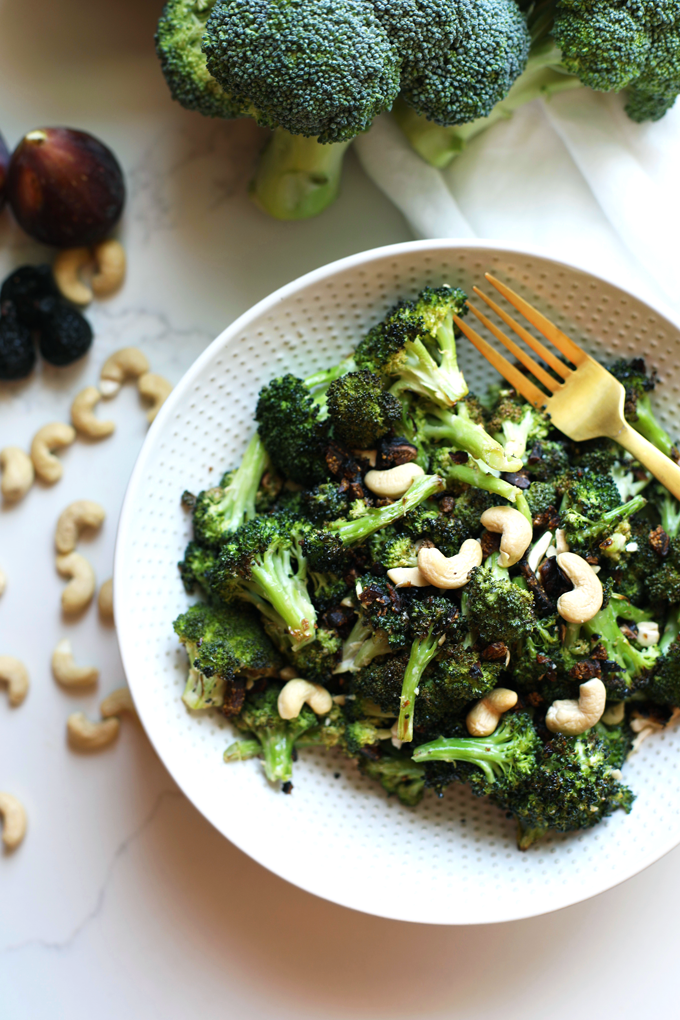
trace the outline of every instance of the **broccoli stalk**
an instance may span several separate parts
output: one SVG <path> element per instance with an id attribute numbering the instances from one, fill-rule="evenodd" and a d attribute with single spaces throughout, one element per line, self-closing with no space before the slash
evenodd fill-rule
<path id="1" fill-rule="evenodd" d="M 327 525 L 327 530 L 336 535 L 345 546 L 350 546 L 362 541 L 380 529 L 395 522 L 415 507 L 437 492 L 441 492 L 445 487 L 443 480 L 437 475 L 424 475 L 416 479 L 407 491 L 401 498 L 386 506 L 368 508 L 363 515 L 353 520 L 343 520 L 333 521 Z"/>
<path id="2" fill-rule="evenodd" d="M 476 488 L 493 493 L 514 503 L 517 509 L 526 517 L 528 521 L 532 523 L 532 514 L 527 499 L 521 489 L 500 478 L 493 474 L 484 472 L 474 461 L 464 465 L 453 463 L 450 458 L 448 451 L 444 451 L 434 459 L 437 470 L 447 483 L 460 483 Z"/>
<path id="3" fill-rule="evenodd" d="M 657 505 L 659 509 L 661 517 L 661 523 L 664 530 L 671 538 L 677 537 L 680 530 L 680 503 L 666 490 L 664 490 L 661 505 Z"/>
<path id="4" fill-rule="evenodd" d="M 628 639 L 618 624 L 618 618 L 634 619 L 637 614 L 648 620 L 648 613 L 636 609 L 628 603 L 612 598 L 605 608 L 601 609 L 596 615 L 581 627 L 581 632 L 603 644 L 606 650 L 608 659 L 618 664 L 623 672 L 618 674 L 616 682 L 617 691 L 621 688 L 624 696 L 628 696 L 635 691 L 639 680 L 647 676 L 652 669 L 660 653 L 658 647 L 636 648 Z"/>
<path id="5" fill-rule="evenodd" d="M 501 444 L 486 431 L 482 426 L 471 419 L 467 405 L 460 401 L 453 410 L 433 405 L 417 406 L 413 415 L 414 429 L 408 437 L 418 445 L 439 442 L 466 452 L 475 460 L 481 461 L 493 470 L 504 471 L 515 471 L 521 469 L 522 461 L 513 454 L 508 454 Z"/>
<path id="6" fill-rule="evenodd" d="M 411 647 L 402 685 L 397 730 L 398 739 L 405 742 L 412 742 L 415 703 L 423 673 L 439 650 L 454 614 L 454 607 L 446 599 L 439 597 L 431 597 L 420 603 L 416 602 L 411 608 L 411 621 L 413 628 L 417 632 Z"/>
<path id="7" fill-rule="evenodd" d="M 592 521 L 572 508 L 568 508 L 561 516 L 561 522 L 571 549 L 579 554 L 587 555 L 592 548 L 597 547 L 599 551 L 609 559 L 617 560 L 630 540 L 629 526 L 625 523 L 627 519 L 645 507 L 648 501 L 641 495 L 637 495 L 622 505 L 602 514 L 598 520 Z"/>
<path id="8" fill-rule="evenodd" d="M 261 210 L 280 220 L 299 220 L 316 216 L 336 200 L 339 191 L 344 155 L 352 140 L 347 140 L 322 144 L 316 138 L 293 134 L 281 127 L 277 127 L 262 153 L 249 189 L 250 197 Z"/>
<path id="9" fill-rule="evenodd" d="M 442 737 L 417 747 L 412 756 L 415 762 L 441 761 L 446 762 L 465 762 L 476 766 L 482 771 L 485 781 L 485 794 L 497 786 L 508 788 L 516 784 L 535 769 L 535 751 L 538 741 L 534 730 L 528 717 L 521 714 L 506 714 L 494 733 L 484 738 L 468 738 Z"/>
<path id="10" fill-rule="evenodd" d="M 240 730 L 253 735 L 259 743 L 261 749 L 256 753 L 262 755 L 265 773 L 270 782 L 287 782 L 292 778 L 293 755 L 296 741 L 307 731 L 318 725 L 318 718 L 308 706 L 304 705 L 297 718 L 283 721 L 278 712 L 278 697 L 281 687 L 273 684 L 262 692 L 248 695 L 240 714 L 232 721 Z M 254 757 L 255 744 L 251 736 L 246 744 L 232 745 L 225 751 L 224 761 L 243 760 L 247 757 Z"/>

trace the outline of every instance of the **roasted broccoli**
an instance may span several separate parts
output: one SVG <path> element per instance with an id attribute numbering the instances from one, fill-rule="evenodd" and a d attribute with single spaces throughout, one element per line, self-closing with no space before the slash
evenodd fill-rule
<path id="1" fill-rule="evenodd" d="M 217 547 L 244 522 L 255 517 L 257 496 L 263 476 L 268 466 L 268 456 L 257 433 L 249 443 L 240 466 L 225 477 L 222 486 L 203 491 L 196 497 L 193 507 L 193 526 L 195 539 L 204 546 Z"/>
<path id="2" fill-rule="evenodd" d="M 625 390 L 624 414 L 627 420 L 646 438 L 665 454 L 677 460 L 680 456 L 675 445 L 666 431 L 658 421 L 652 408 L 650 394 L 656 387 L 656 374 L 647 372 L 644 358 L 635 358 L 630 360 L 620 359 L 609 366 L 610 373 L 621 382 Z M 680 83 L 680 57 L 678 59 L 679 85 Z M 680 26 L 680 4 L 678 4 L 678 17 Z M 680 46 L 680 37 L 677 45 Z"/>
<path id="3" fill-rule="evenodd" d="M 384 389 L 380 377 L 366 370 L 347 373 L 329 386 L 327 393 L 328 416 L 336 438 L 347 447 L 368 450 L 401 421 L 401 406 L 396 398 Z"/>
<path id="4" fill-rule="evenodd" d="M 398 740 L 409 742 L 413 739 L 414 716 L 416 699 L 419 692 L 419 685 L 425 670 L 439 650 L 453 621 L 458 614 L 456 606 L 443 597 L 430 596 L 421 601 L 414 601 L 409 607 L 409 617 L 410 629 L 414 635 L 402 683 L 397 731 Z"/>
<path id="5" fill-rule="evenodd" d="M 480 640 L 487 644 L 498 642 L 511 646 L 532 632 L 536 619 L 533 598 L 530 592 L 513 583 L 506 568 L 500 567 L 498 553 L 493 553 L 482 567 L 474 568 L 465 589 L 467 597 L 466 613 L 469 624 L 478 633 Z"/>
<path id="6" fill-rule="evenodd" d="M 297 718 L 289 720 L 282 719 L 278 711 L 278 697 L 281 689 L 281 685 L 271 684 L 264 691 L 248 692 L 241 711 L 232 721 L 239 730 L 251 736 L 245 745 L 230 745 L 224 753 L 224 761 L 242 760 L 254 756 L 253 737 L 259 742 L 266 778 L 272 782 L 280 781 L 284 783 L 291 781 L 296 741 L 304 734 L 318 725 L 318 718 L 307 705 L 303 706 Z"/>

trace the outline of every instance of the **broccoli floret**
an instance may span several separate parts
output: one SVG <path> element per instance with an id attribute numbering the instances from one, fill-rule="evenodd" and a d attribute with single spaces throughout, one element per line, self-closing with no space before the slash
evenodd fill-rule
<path id="1" fill-rule="evenodd" d="M 269 781 L 290 782 L 292 775 L 293 757 L 296 741 L 305 733 L 318 725 L 318 719 L 314 713 L 307 705 L 303 706 L 297 718 L 290 720 L 283 720 L 278 713 L 278 698 L 282 685 L 271 684 L 263 692 L 248 691 L 241 713 L 231 721 L 243 732 L 253 735 L 260 743 L 265 773 Z M 237 759 L 232 745 L 225 753 L 225 761 Z"/>
<path id="2" fill-rule="evenodd" d="M 389 795 L 396 794 L 400 802 L 407 806 L 415 806 L 420 802 L 423 796 L 425 784 L 425 770 L 423 766 L 413 761 L 405 755 L 401 755 L 396 751 L 392 753 L 384 753 L 378 760 L 364 757 L 359 760 L 360 771 L 370 778 L 378 781 Z"/>
<path id="3" fill-rule="evenodd" d="M 316 637 L 313 643 L 309 644 L 298 650 L 288 652 L 288 658 L 297 671 L 298 675 L 310 681 L 325 684 L 331 681 L 342 645 L 342 640 L 336 632 L 320 627 L 316 632 Z"/>
<path id="4" fill-rule="evenodd" d="M 368 508 L 354 519 L 334 521 L 328 524 L 324 531 L 319 533 L 321 544 L 326 540 L 326 535 L 335 536 L 344 546 L 351 546 L 363 541 L 382 528 L 392 524 L 428 498 L 444 489 L 444 481 L 437 475 L 424 475 L 416 479 L 404 495 L 398 500 L 386 506 Z"/>
<path id="5" fill-rule="evenodd" d="M 408 653 L 403 653 L 383 655 L 374 657 L 369 664 L 352 676 L 352 690 L 357 699 L 370 701 L 378 706 L 382 712 L 396 718 L 400 709 L 400 699 L 404 675 L 408 659 Z M 389 644 L 385 647 L 389 652 Z"/>
<path id="6" fill-rule="evenodd" d="M 470 648 L 447 641 L 441 652 L 427 670 L 421 683 L 416 704 L 414 731 L 419 739 L 425 734 L 435 736 L 452 733 L 456 718 L 470 702 L 480 699 L 497 685 L 498 677 L 504 662 L 489 662 L 480 660 L 479 654 Z"/>
<path id="7" fill-rule="evenodd" d="M 248 112 L 247 105 L 227 94 L 207 70 L 206 59 L 201 47 L 206 24 L 214 5 L 214 0 L 167 0 L 158 23 L 155 39 L 157 54 L 173 99 L 189 110 L 196 110 L 205 116 L 230 119 L 242 116 Z"/>
<path id="8" fill-rule="evenodd" d="M 212 551 L 201 546 L 196 541 L 191 541 L 186 548 L 183 560 L 178 563 L 178 568 L 186 591 L 191 594 L 198 586 L 206 595 L 211 593 L 210 575 L 217 562 L 216 554 Z"/>
<path id="9" fill-rule="evenodd" d="M 534 519 L 550 512 L 556 513 L 556 507 L 559 502 L 556 486 L 550 481 L 533 481 L 526 493 L 526 498 L 531 514 Z"/>
<path id="10" fill-rule="evenodd" d="M 402 685 L 397 731 L 398 739 L 409 743 L 413 738 L 413 731 L 415 704 L 420 682 L 426 668 L 437 653 L 457 613 L 456 606 L 443 597 L 429 596 L 421 602 L 415 601 L 410 606 L 410 624 L 414 637 L 410 650 Z"/>
<path id="11" fill-rule="evenodd" d="M 659 658 L 655 664 L 653 672 L 644 687 L 645 696 L 654 702 L 674 706 L 680 706 L 680 642 L 678 638 L 679 629 L 677 612 L 674 612 L 666 627 L 659 645 Z"/>
<path id="12" fill-rule="evenodd" d="M 456 517 L 450 517 L 439 510 L 437 506 L 428 501 L 406 514 L 402 520 L 401 525 L 404 531 L 412 537 L 409 541 L 427 538 L 432 541 L 447 556 L 452 556 L 458 553 L 462 541 L 469 536 L 467 529 Z M 390 565 L 417 566 L 417 554 L 414 562 L 399 564 L 395 563 Z M 380 560 L 383 564 L 387 567 L 387 562 Z"/>
<path id="13" fill-rule="evenodd" d="M 263 444 L 275 467 L 293 481 L 306 486 L 312 486 L 324 482 L 330 475 L 322 452 L 328 429 L 322 424 L 320 405 L 312 396 L 302 380 L 288 374 L 271 382 L 260 391 L 255 417 L 259 424 L 258 431 Z"/>
<path id="14" fill-rule="evenodd" d="M 246 607 L 225 609 L 198 603 L 176 619 L 173 628 L 187 651 L 190 667 L 183 700 L 189 709 L 221 707 L 227 716 L 235 714 L 240 710 L 244 700 L 246 679 L 275 676 L 282 664 L 282 660 L 263 631 L 256 614 Z"/>
<path id="15" fill-rule="evenodd" d="M 291 637 L 294 651 L 315 639 L 316 613 L 307 588 L 307 563 L 301 547 L 302 537 L 312 526 L 294 515 L 283 512 L 266 516 L 259 516 L 243 525 L 223 544 L 215 566 L 209 572 L 210 589 L 226 601 L 238 598 L 253 602 L 265 615 L 273 615 L 275 622 L 282 620 Z"/>
<path id="16" fill-rule="evenodd" d="M 646 578 L 646 593 L 650 602 L 659 606 L 672 606 L 680 604 L 680 550 L 678 546 L 678 539 L 673 539 L 670 544 L 669 554 L 665 559 L 662 566 Z"/>
<path id="17" fill-rule="evenodd" d="M 334 482 L 326 482 L 302 493 L 302 503 L 305 515 L 314 522 L 320 524 L 346 516 L 349 506 L 349 498 L 347 492 L 343 490 Z"/>
<path id="18" fill-rule="evenodd" d="M 482 567 L 475 568 L 471 571 L 469 583 L 464 587 L 467 598 L 467 618 L 471 627 L 475 629 L 482 641 L 488 644 L 502 641 L 509 647 L 530 634 L 536 622 L 533 597 L 529 591 L 524 590 L 510 580 L 508 570 L 498 565 L 498 553 L 493 553 Z"/>
<path id="19" fill-rule="evenodd" d="M 533 447 L 535 442 L 546 438 L 550 430 L 550 422 L 546 414 L 536 409 L 520 398 L 511 390 L 500 390 L 499 399 L 493 410 L 491 418 L 486 426 L 488 430 L 503 446 L 507 457 L 524 461 L 527 447 Z"/>
<path id="20" fill-rule="evenodd" d="M 379 18 L 404 58 L 401 80 L 402 96 L 405 102 L 430 120 L 443 125 L 462 124 L 487 115 L 498 101 L 504 98 L 526 64 L 530 40 L 525 20 L 514 0 L 478 0 L 474 4 L 437 0 L 412 0 L 396 5 L 388 0 L 373 0 Z"/>
<path id="21" fill-rule="evenodd" d="M 511 503 L 531 521 L 532 517 L 527 500 L 520 488 L 503 479 L 482 470 L 476 462 L 470 459 L 465 465 L 452 461 L 449 451 L 442 450 L 432 460 L 432 466 L 446 482 L 448 489 L 458 493 L 465 492 L 465 485 L 472 489 L 456 502 L 455 516 L 461 520 L 465 516 L 469 530 L 473 533 L 480 530 L 479 517 L 483 510 L 498 504 L 498 500 L 473 491 L 477 489 L 506 499 Z M 466 506 L 470 512 L 466 512 Z"/>
<path id="22" fill-rule="evenodd" d="M 542 481 L 550 481 L 565 473 L 569 465 L 569 456 L 563 444 L 557 441 L 545 440 L 534 444 L 526 457 L 525 468 L 531 478 Z"/>
<path id="23" fill-rule="evenodd" d="M 417 567 L 417 547 L 411 535 L 413 531 L 407 526 L 407 522 L 420 513 L 421 507 L 413 511 L 410 511 L 402 521 L 402 525 L 407 528 L 408 534 L 398 534 L 393 527 L 387 527 L 376 533 L 369 539 L 369 546 L 372 560 L 380 565 L 386 570 L 402 567 Z M 425 529 L 417 531 L 417 537 L 421 537 Z M 427 511 L 422 512 L 427 516 Z"/>
<path id="24" fill-rule="evenodd" d="M 393 393 L 411 390 L 439 405 L 450 406 L 467 394 L 467 385 L 458 366 L 452 315 L 464 313 L 465 295 L 460 291 L 446 287 L 435 290 L 427 289 L 414 301 L 401 302 L 394 307 L 381 322 L 372 328 L 356 350 L 355 359 L 358 367 L 367 369 L 390 382 Z"/>
<path id="25" fill-rule="evenodd" d="M 472 420 L 467 402 L 461 401 L 452 409 L 416 401 L 408 410 L 408 437 L 427 454 L 437 453 L 435 444 L 442 444 L 448 453 L 450 448 L 466 452 L 474 459 L 483 461 L 490 468 L 500 471 L 516 471 L 522 467 L 522 460 L 505 452 L 501 443 L 490 435 L 482 425 Z"/>
<path id="26" fill-rule="evenodd" d="M 633 741 L 633 735 L 630 727 L 624 719 L 623 723 L 618 725 L 607 725 L 601 722 L 591 729 L 606 746 L 608 762 L 612 769 L 621 769 L 625 762 L 631 750 Z"/>
<path id="27" fill-rule="evenodd" d="M 262 478 L 268 466 L 268 456 L 257 433 L 249 443 L 239 468 L 226 477 L 226 485 L 201 492 L 196 499 L 193 511 L 193 527 L 195 540 L 205 546 L 217 547 L 244 522 L 256 516 L 256 500 Z"/>
<path id="28" fill-rule="evenodd" d="M 651 403 L 650 394 L 656 386 L 656 374 L 647 372 L 644 358 L 635 358 L 630 360 L 620 359 L 609 366 L 610 373 L 621 382 L 625 390 L 624 412 L 626 419 L 646 438 L 667 456 L 677 459 L 680 455 L 674 443 L 655 417 Z"/>
<path id="29" fill-rule="evenodd" d="M 586 516 L 569 506 L 560 516 L 560 522 L 571 550 L 584 557 L 600 554 L 615 562 L 619 560 L 626 546 L 631 540 L 631 532 L 628 519 L 646 506 L 647 500 L 640 494 L 627 502 L 594 518 Z M 595 508 L 592 501 L 590 506 L 591 514 Z"/>
<path id="30" fill-rule="evenodd" d="M 628 697 L 643 686 L 645 680 L 652 670 L 659 655 L 659 647 L 635 647 L 630 641 L 619 625 L 619 619 L 649 618 L 649 614 L 630 605 L 627 601 L 613 597 L 595 616 L 582 626 L 582 633 L 595 640 L 606 649 L 608 663 L 617 663 L 620 668 L 619 673 L 613 670 L 605 674 L 602 679 L 610 695 L 621 699 Z"/>
<path id="31" fill-rule="evenodd" d="M 652 487 L 650 497 L 659 512 L 661 520 L 661 525 L 668 536 L 672 539 L 677 538 L 680 531 L 680 504 L 662 485 L 658 484 Z"/>
<path id="32" fill-rule="evenodd" d="M 391 651 L 388 634 L 380 628 L 374 629 L 364 615 L 360 613 L 342 647 L 339 661 L 334 670 L 334 674 L 355 673 L 367 666 L 376 657 L 385 655 Z"/>
<path id="33" fill-rule="evenodd" d="M 579 680 L 569 676 L 569 669 L 578 661 L 586 659 L 590 652 L 590 643 L 584 639 L 579 640 L 577 634 L 570 633 L 571 645 L 565 648 L 561 642 L 557 622 L 558 616 L 554 615 L 538 621 L 531 632 L 512 656 L 510 664 L 513 685 L 521 691 L 537 692 L 549 704 L 555 700 L 578 697 Z M 594 667 L 597 673 L 601 667 Z"/>
<path id="34" fill-rule="evenodd" d="M 608 471 L 596 470 L 590 466 L 571 468 L 556 480 L 558 485 L 564 496 L 560 510 L 571 509 L 586 518 L 596 521 L 602 514 L 615 510 L 621 506 L 622 501 L 614 479 Z"/>
<path id="35" fill-rule="evenodd" d="M 346 374 L 331 384 L 327 393 L 328 413 L 335 437 L 342 443 L 353 449 L 369 449 L 401 421 L 401 405 L 393 395 L 385 390 L 378 376 L 366 370 Z"/>

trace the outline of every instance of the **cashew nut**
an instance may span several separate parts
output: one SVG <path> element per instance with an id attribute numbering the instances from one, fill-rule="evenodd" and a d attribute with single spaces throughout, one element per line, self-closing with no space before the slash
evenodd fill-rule
<path id="1" fill-rule="evenodd" d="M 25 496 L 34 481 L 34 468 L 31 459 L 21 448 L 14 446 L 8 446 L 0 450 L 0 467 L 2 471 L 2 482 L 0 488 L 4 499 L 8 502 L 16 502 Z"/>
<path id="2" fill-rule="evenodd" d="M 377 470 L 373 469 L 367 472 L 364 479 L 367 487 L 375 494 L 382 497 L 395 498 L 403 496 L 417 478 L 425 474 L 424 470 L 414 462 L 410 461 L 385 470 Z"/>
<path id="3" fill-rule="evenodd" d="M 279 672 L 279 676 L 282 680 L 287 681 L 296 677 L 297 671 L 294 667 L 290 666 L 284 666 Z"/>
<path id="4" fill-rule="evenodd" d="M 72 578 L 62 592 L 61 601 L 63 611 L 67 614 L 75 614 L 86 608 L 90 602 L 94 594 L 96 584 L 94 571 L 87 559 L 77 552 L 56 557 L 56 566 L 60 576 Z"/>
<path id="5" fill-rule="evenodd" d="M 29 688 L 29 674 L 23 663 L 17 658 L 5 655 L 0 655 L 0 679 L 8 684 L 8 699 L 11 706 L 15 707 L 21 704 L 27 695 Z"/>
<path id="6" fill-rule="evenodd" d="M 333 705 L 332 697 L 323 686 L 311 683 L 303 679 L 296 678 L 288 681 L 279 693 L 278 700 L 278 712 L 282 719 L 290 720 L 298 717 L 305 701 L 316 714 L 324 714 L 330 711 Z"/>
<path id="7" fill-rule="evenodd" d="M 585 732 L 595 725 L 602 717 L 605 709 L 606 701 L 606 689 L 601 679 L 595 678 L 580 685 L 580 695 L 578 700 L 558 700 L 552 703 L 546 715 L 546 726 L 551 732 L 563 734 L 567 736 L 576 736 Z"/>
<path id="8" fill-rule="evenodd" d="M 113 717 L 97 722 L 91 722 L 83 712 L 77 712 L 70 715 L 67 720 L 67 735 L 70 746 L 77 751 L 94 752 L 104 748 L 115 741 L 118 736 L 120 728 L 120 719 Z"/>
<path id="9" fill-rule="evenodd" d="M 644 647 L 650 647 L 659 643 L 660 637 L 660 632 L 658 623 L 651 621 L 642 621 L 637 624 L 637 643 Z"/>
<path id="10" fill-rule="evenodd" d="M 441 589 L 455 589 L 463 587 L 467 582 L 472 569 L 481 565 L 482 561 L 482 552 L 481 543 L 475 539 L 468 539 L 463 542 L 457 555 L 448 558 L 435 547 L 422 547 L 418 553 L 418 568 L 429 583 Z"/>
<path id="11" fill-rule="evenodd" d="M 565 552 L 557 555 L 557 564 L 574 585 L 574 589 L 561 595 L 557 602 L 557 610 L 561 617 L 569 623 L 582 624 L 592 619 L 602 607 L 603 597 L 602 585 L 590 564 L 583 558 L 572 552 Z"/>
<path id="12" fill-rule="evenodd" d="M 61 250 L 57 256 L 52 267 L 54 279 L 62 295 L 75 304 L 86 305 L 92 301 L 93 295 L 92 290 L 80 277 L 81 271 L 91 265 L 92 259 L 90 250 L 85 247 Z"/>
<path id="13" fill-rule="evenodd" d="M 54 422 L 44 426 L 35 434 L 31 446 L 31 457 L 37 476 L 44 482 L 51 484 L 55 483 L 63 476 L 63 465 L 52 451 L 66 447 L 72 444 L 76 437 L 76 431 L 71 425 L 60 422 Z"/>
<path id="14" fill-rule="evenodd" d="M 75 662 L 72 652 L 71 642 L 66 638 L 59 642 L 54 650 L 51 662 L 53 674 L 58 683 L 67 688 L 78 688 L 90 686 L 96 683 L 99 677 L 99 671 L 96 667 L 78 666 Z"/>
<path id="15" fill-rule="evenodd" d="M 532 525 L 522 513 L 511 507 L 504 505 L 488 509 L 480 517 L 481 524 L 490 532 L 501 533 L 499 566 L 507 568 L 517 563 L 522 557 L 531 543 L 533 535 Z"/>
<path id="16" fill-rule="evenodd" d="M 517 704 L 518 696 L 516 692 L 506 688 L 496 688 L 475 704 L 466 717 L 466 725 L 469 733 L 473 736 L 488 736 L 494 733 L 502 715 Z"/>
<path id="17" fill-rule="evenodd" d="M 116 291 L 124 281 L 126 269 L 126 258 L 124 249 L 121 243 L 113 238 L 94 245 L 93 252 L 96 270 L 92 278 L 92 290 L 98 298 L 107 297 Z"/>
<path id="18" fill-rule="evenodd" d="M 25 836 L 27 825 L 26 811 L 20 801 L 12 795 L 6 792 L 0 792 L 0 814 L 3 819 L 3 843 L 8 850 L 13 850 L 22 842 Z"/>
<path id="19" fill-rule="evenodd" d="M 163 377 L 155 373 L 147 372 L 138 378 L 137 384 L 140 395 L 144 398 L 151 401 L 151 406 L 147 412 L 147 419 L 152 424 L 160 409 L 172 390 L 172 385 Z"/>
<path id="20" fill-rule="evenodd" d="M 82 529 L 87 527 L 96 529 L 100 527 L 105 518 L 105 511 L 101 505 L 93 501 L 87 500 L 77 500 L 67 506 L 58 519 L 55 536 L 55 541 L 57 552 L 63 554 L 74 552 Z"/>
<path id="21" fill-rule="evenodd" d="M 98 596 L 98 608 L 101 618 L 106 621 L 113 621 L 114 616 L 113 607 L 113 583 L 112 579 L 108 579 L 101 585 Z"/>
<path id="22" fill-rule="evenodd" d="M 393 568 L 387 571 L 388 578 L 394 583 L 397 588 L 408 587 L 419 587 L 428 586 L 430 583 L 424 576 L 418 567 L 401 567 L 397 568 Z"/>
<path id="23" fill-rule="evenodd" d="M 136 379 L 149 371 L 149 363 L 142 351 L 135 347 L 126 347 L 115 352 L 105 361 L 100 374 L 100 392 L 106 398 L 114 396 L 119 390 L 123 382 L 127 379 Z"/>
<path id="24" fill-rule="evenodd" d="M 109 420 L 101 421 L 93 414 L 93 409 L 101 399 L 102 395 L 96 387 L 90 386 L 82 390 L 74 399 L 71 406 L 71 417 L 73 424 L 78 431 L 89 438 L 98 439 L 112 434 L 115 429 L 115 423 Z"/>
<path id="25" fill-rule="evenodd" d="M 623 720 L 625 716 L 625 702 L 613 702 L 608 705 L 600 720 L 607 725 L 619 725 Z"/>
<path id="26" fill-rule="evenodd" d="M 123 713 L 128 713 L 132 715 L 136 718 L 137 714 L 136 709 L 129 690 L 126 686 L 113 690 L 101 703 L 100 710 L 102 718 L 118 717 Z"/>

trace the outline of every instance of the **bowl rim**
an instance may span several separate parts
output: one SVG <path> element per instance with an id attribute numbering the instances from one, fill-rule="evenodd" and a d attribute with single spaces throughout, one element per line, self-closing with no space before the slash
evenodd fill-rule
<path id="1" fill-rule="evenodd" d="M 534 245 L 525 247 L 492 238 L 415 240 L 368 249 L 326 264 L 298 277 L 267 295 L 240 315 L 215 338 L 190 366 L 173 389 L 150 428 L 137 457 L 126 488 L 117 528 L 114 556 L 114 612 L 116 620 L 122 619 L 122 585 L 115 582 L 122 574 L 123 553 L 133 521 L 133 503 L 137 488 L 145 473 L 147 463 L 155 449 L 156 441 L 189 387 L 213 357 L 215 351 L 233 342 L 250 323 L 296 292 L 346 270 L 389 257 L 427 251 L 438 253 L 467 249 L 494 250 L 525 257 L 534 257 L 582 274 L 616 289 L 625 297 L 633 296 L 676 330 L 680 332 L 680 316 L 656 297 L 654 304 L 629 292 L 612 277 L 557 258 L 546 249 Z M 627 873 L 607 880 L 597 892 L 572 893 L 559 897 L 548 908 L 510 909 L 497 918 L 480 920 L 470 919 L 431 922 L 397 912 L 372 910 L 364 912 L 389 919 L 411 923 L 465 925 L 502 923 L 530 918 L 557 911 L 600 895 L 625 882 L 655 863 L 680 844 L 680 835 L 661 842 Z M 331 894 L 312 881 L 305 882 L 300 876 L 290 877 L 282 870 L 274 868 L 237 834 L 226 836 L 218 822 L 213 818 L 208 805 L 199 805 L 186 789 L 175 765 L 167 762 L 154 738 L 153 727 L 147 726 L 140 711 L 140 720 L 155 751 L 176 784 L 189 801 L 218 832 L 263 867 L 301 889 L 349 909 L 360 910 L 349 898 Z M 124 671 L 134 699 L 134 686 L 128 678 L 134 674 L 132 657 L 126 647 L 125 632 L 115 624 Z"/>

